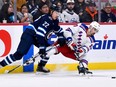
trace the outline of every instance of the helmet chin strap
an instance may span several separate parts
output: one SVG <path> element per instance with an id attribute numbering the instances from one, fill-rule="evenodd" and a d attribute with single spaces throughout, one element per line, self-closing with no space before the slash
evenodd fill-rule
<path id="1" fill-rule="evenodd" d="M 89 28 L 87 32 L 87 37 L 89 37 L 93 34 L 91 32 L 93 27 L 92 26 L 90 27 Z"/>
<path id="2" fill-rule="evenodd" d="M 93 28 L 90 24 L 89 29 L 91 30 Z"/>
<path id="3" fill-rule="evenodd" d="M 89 28 L 87 31 L 87 37 L 91 36 L 89 34 L 91 29 Z"/>

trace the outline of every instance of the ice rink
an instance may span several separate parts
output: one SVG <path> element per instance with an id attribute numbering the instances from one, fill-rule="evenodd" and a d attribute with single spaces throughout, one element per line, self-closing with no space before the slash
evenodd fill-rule
<path id="1" fill-rule="evenodd" d="M 100 70 L 96 70 L 98 71 L 93 71 L 93 75 L 80 76 L 77 71 L 63 71 L 51 72 L 50 74 L 44 75 L 36 75 L 35 73 L 31 73 L 15 74 L 0 74 L 0 87 L 116 87 L 116 78 L 113 79 L 112 77 L 116 77 L 116 70 L 112 70 L 106 71 L 107 70 L 102 71 Z"/>

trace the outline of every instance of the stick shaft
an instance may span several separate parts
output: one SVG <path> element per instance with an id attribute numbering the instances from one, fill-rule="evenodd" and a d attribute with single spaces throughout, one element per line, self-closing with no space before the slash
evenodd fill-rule
<path id="1" fill-rule="evenodd" d="M 21 66 L 23 65 L 19 65 L 14 68 L 8 71 L 7 73 L 10 73 L 15 70 Z"/>
<path id="2" fill-rule="evenodd" d="M 29 61 L 31 61 L 38 57 L 40 55 L 38 53 L 36 54 L 32 57 L 31 56 L 30 60 L 26 60 L 28 61 L 23 64 L 19 65 L 18 65 L 14 68 L 8 71 L 7 73 L 11 73 L 12 72 L 18 68 L 22 66 L 26 66 L 26 63 L 27 65 L 33 63 L 34 61 L 30 63 Z M 28 62 L 29 63 L 27 63 L 27 62 Z"/>
<path id="3" fill-rule="evenodd" d="M 35 55 L 30 58 L 29 57 L 29 61 L 28 59 L 24 64 L 19 65 L 12 69 L 7 72 L 8 73 L 10 73 L 18 68 L 22 66 L 26 66 L 34 62 L 35 62 L 35 58 L 36 58 L 41 55 L 38 53 L 35 54 Z M 50 48 L 46 51 L 46 52 L 53 48 L 54 47 Z"/>

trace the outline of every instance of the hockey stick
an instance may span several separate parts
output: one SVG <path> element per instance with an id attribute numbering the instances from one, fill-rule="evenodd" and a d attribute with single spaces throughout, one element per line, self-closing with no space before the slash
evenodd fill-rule
<path id="1" fill-rule="evenodd" d="M 35 59 L 39 56 L 41 55 L 38 53 L 36 54 L 30 58 L 26 60 L 23 64 L 19 65 L 14 68 L 10 70 L 5 70 L 6 75 L 8 73 L 10 73 L 18 68 L 22 66 L 26 66 L 31 64 L 31 63 L 35 62 Z M 54 48 L 54 46 L 52 46 L 46 50 L 46 52 Z"/>
<path id="2" fill-rule="evenodd" d="M 22 66 L 26 66 L 34 62 L 35 62 L 35 57 L 36 59 L 39 55 L 39 53 L 36 54 L 32 57 L 31 58 L 26 60 L 25 63 L 22 64 L 17 66 L 14 68 L 10 70 L 5 70 L 5 73 L 10 73 L 17 69 L 18 68 Z"/>

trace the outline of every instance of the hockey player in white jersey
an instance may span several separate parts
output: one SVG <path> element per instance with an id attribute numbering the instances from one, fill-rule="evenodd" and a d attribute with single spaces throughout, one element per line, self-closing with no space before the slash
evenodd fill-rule
<path id="1" fill-rule="evenodd" d="M 89 73 L 93 73 L 89 71 L 88 68 L 88 61 L 86 57 L 86 55 L 90 49 L 91 49 L 94 44 L 95 40 L 94 35 L 95 34 L 99 31 L 100 27 L 100 24 L 98 22 L 94 21 L 92 23 L 91 22 L 89 26 L 88 26 L 82 23 L 80 23 L 76 26 L 74 27 L 70 27 L 65 30 L 64 31 L 63 33 L 65 40 L 66 43 L 63 46 L 57 46 L 53 49 L 47 52 L 47 56 L 49 57 L 54 54 L 60 53 L 60 52 L 65 56 L 72 59 L 80 61 L 79 62 L 79 66 L 77 66 L 79 73 L 87 74 Z M 59 43 L 62 45 L 62 41 Z"/>

